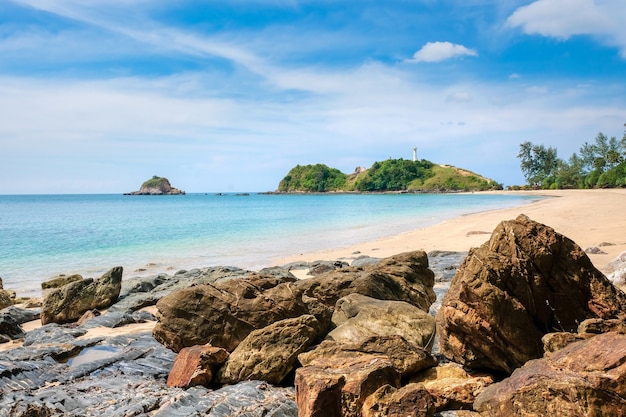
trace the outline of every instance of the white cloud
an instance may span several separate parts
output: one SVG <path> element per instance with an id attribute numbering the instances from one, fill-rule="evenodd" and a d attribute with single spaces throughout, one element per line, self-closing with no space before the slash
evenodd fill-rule
<path id="1" fill-rule="evenodd" d="M 534 34 L 566 40 L 575 35 L 590 35 L 601 39 L 606 44 L 620 48 L 621 54 L 626 59 L 626 28 L 624 24 L 626 17 L 626 3 L 622 0 L 538 0 L 528 5 L 519 8 L 506 20 L 506 27 L 521 28 L 525 34 Z"/>
<path id="2" fill-rule="evenodd" d="M 462 56 L 478 56 L 477 52 L 462 45 L 450 43 L 451 42 L 428 42 L 418 51 L 413 55 L 413 59 L 409 60 L 409 62 L 438 62 L 452 58 Z"/>

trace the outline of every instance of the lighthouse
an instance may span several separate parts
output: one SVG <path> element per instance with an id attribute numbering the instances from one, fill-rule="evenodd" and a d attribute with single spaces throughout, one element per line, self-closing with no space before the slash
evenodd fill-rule
<path id="1" fill-rule="evenodd" d="M 416 162 L 417 160 L 417 147 L 413 147 L 413 162 Z"/>

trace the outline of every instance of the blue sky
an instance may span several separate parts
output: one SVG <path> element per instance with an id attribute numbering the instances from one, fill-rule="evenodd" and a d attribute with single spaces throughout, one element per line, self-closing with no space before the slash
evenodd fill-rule
<path id="1" fill-rule="evenodd" d="M 210 0 L 0 0 L 0 194 L 27 193 L 119 193 L 133 190 L 153 175 L 167 176 L 173 185 L 189 192 L 268 191 L 296 164 L 323 163 L 347 173 L 389 157 L 410 159 L 415 145 L 420 158 L 469 169 L 508 185 L 524 183 L 516 154 L 524 140 L 555 147 L 564 160 L 600 132 L 621 138 L 626 117 L 626 1 L 620 0 L 388 0 L 382 1 Z"/>

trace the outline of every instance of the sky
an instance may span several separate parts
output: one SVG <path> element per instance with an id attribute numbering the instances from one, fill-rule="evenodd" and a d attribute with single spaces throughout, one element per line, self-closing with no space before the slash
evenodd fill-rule
<path id="1" fill-rule="evenodd" d="M 0 194 L 117 193 L 133 191 L 154 175 L 167 177 L 174 186 L 188 192 L 239 192 L 272 191 L 293 166 L 322 163 L 346 173 L 388 158 L 412 159 L 414 146 L 420 159 L 465 168 L 507 185 L 524 184 L 517 154 L 522 141 L 558 148 L 558 156 L 566 160 L 600 132 L 620 138 L 625 133 L 626 107 L 626 0 L 227 0 L 0 0 Z"/>

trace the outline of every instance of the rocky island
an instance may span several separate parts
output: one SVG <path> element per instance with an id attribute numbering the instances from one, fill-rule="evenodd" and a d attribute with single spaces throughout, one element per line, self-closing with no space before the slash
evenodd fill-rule
<path id="1" fill-rule="evenodd" d="M 161 177 L 155 175 L 150 179 L 144 182 L 141 186 L 139 190 L 127 193 L 124 193 L 124 195 L 184 195 L 185 191 L 180 190 L 172 186 L 167 178 Z"/>

